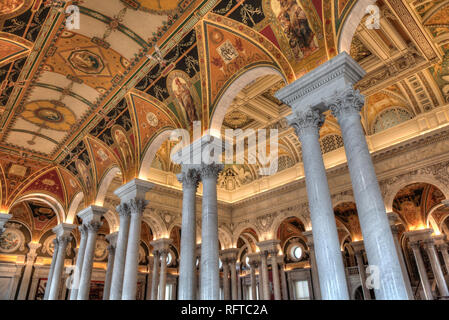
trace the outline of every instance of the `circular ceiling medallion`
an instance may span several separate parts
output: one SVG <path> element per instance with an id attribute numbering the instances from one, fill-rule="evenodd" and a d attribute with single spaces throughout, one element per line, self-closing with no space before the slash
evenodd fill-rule
<path id="1" fill-rule="evenodd" d="M 61 102 L 55 101 L 39 100 L 41 101 L 34 101 L 29 103 L 24 106 L 24 110 L 21 114 L 22 118 L 42 128 L 60 131 L 69 131 L 76 121 L 75 114 Z"/>
<path id="2" fill-rule="evenodd" d="M 8 0 L 0 2 L 0 15 L 4 15 L 13 13 L 19 10 L 25 4 L 25 0 Z"/>
<path id="3" fill-rule="evenodd" d="M 241 128 L 248 124 L 250 120 L 247 115 L 237 110 L 233 110 L 225 116 L 223 123 L 224 124 L 229 127 L 234 129 Z"/>
<path id="4" fill-rule="evenodd" d="M 88 50 L 76 50 L 71 53 L 68 59 L 69 63 L 77 70 L 87 74 L 99 74 L 104 68 L 104 62 L 100 56 Z"/>
<path id="5" fill-rule="evenodd" d="M 224 37 L 223 33 L 217 30 L 213 30 L 210 34 L 210 38 L 213 43 L 215 44 L 219 44 L 223 41 Z"/>
<path id="6" fill-rule="evenodd" d="M 146 116 L 147 122 L 151 125 L 149 126 L 156 127 L 158 124 L 158 119 L 157 117 L 154 113 L 150 112 L 149 113 L 148 112 Z"/>
<path id="7" fill-rule="evenodd" d="M 63 121 L 63 117 L 61 113 L 54 109 L 46 108 L 43 108 L 35 110 L 35 115 L 39 118 L 45 121 L 53 122 L 57 123 Z"/>

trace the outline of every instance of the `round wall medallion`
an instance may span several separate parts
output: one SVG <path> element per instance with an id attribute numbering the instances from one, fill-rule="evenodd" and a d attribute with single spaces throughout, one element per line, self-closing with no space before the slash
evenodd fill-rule
<path id="1" fill-rule="evenodd" d="M 14 228 L 7 228 L 0 237 L 0 252 L 9 253 L 15 252 L 16 251 L 23 246 L 24 241 L 24 237 L 22 233 L 18 230 Z"/>

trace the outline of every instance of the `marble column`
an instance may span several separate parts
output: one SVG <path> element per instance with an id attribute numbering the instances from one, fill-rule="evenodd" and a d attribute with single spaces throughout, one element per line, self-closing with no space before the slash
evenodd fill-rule
<path id="1" fill-rule="evenodd" d="M 278 255 L 278 264 L 280 269 L 281 275 L 280 274 L 281 279 L 282 293 L 282 300 L 289 300 L 288 297 L 288 292 L 286 275 L 285 270 L 285 260 L 284 262 L 285 257 L 284 255 L 280 255 L 279 257 Z"/>
<path id="2" fill-rule="evenodd" d="M 159 300 L 165 300 L 166 298 L 166 288 L 167 268 L 167 260 L 168 250 L 164 249 L 162 249 L 161 251 L 160 249 L 161 259 L 161 267 L 160 271 L 159 288 Z"/>
<path id="3" fill-rule="evenodd" d="M 83 261 L 83 264 L 81 272 L 79 289 L 78 293 L 77 300 L 89 300 L 89 295 L 94 258 L 97 237 L 97 233 L 103 223 L 101 221 L 102 216 L 107 212 L 107 208 L 96 206 L 90 206 L 85 209 L 81 211 L 78 215 L 82 220 L 87 230 L 87 238 Z"/>
<path id="4" fill-rule="evenodd" d="M 312 283 L 314 300 L 321 300 L 321 295 L 319 277 L 316 258 L 315 253 L 314 247 L 313 236 L 312 231 L 307 231 L 303 233 L 307 240 L 307 246 L 309 250 L 309 254 L 310 264 L 312 276 Z"/>
<path id="5" fill-rule="evenodd" d="M 231 277 L 231 300 L 238 300 L 238 291 L 237 274 L 236 257 L 231 257 L 229 260 L 230 271 Z"/>
<path id="6" fill-rule="evenodd" d="M 263 293 L 261 299 L 262 300 L 271 300 L 271 294 L 269 284 L 268 269 L 268 265 L 267 260 L 268 252 L 264 251 L 260 251 L 260 273 L 262 280 L 262 287 Z"/>
<path id="7" fill-rule="evenodd" d="M 431 238 L 424 240 L 424 247 L 426 251 L 430 261 L 432 270 L 437 284 L 438 290 L 441 296 L 445 298 L 449 298 L 449 293 L 448 289 L 441 266 L 438 255 L 435 248 L 435 243 L 434 239 Z"/>
<path id="8" fill-rule="evenodd" d="M 172 239 L 157 239 L 159 240 L 152 241 L 151 244 L 156 252 L 157 251 L 160 257 L 160 270 L 159 281 L 155 279 L 156 287 L 159 282 L 159 293 L 156 299 L 161 300 L 165 300 L 166 285 L 167 271 L 167 258 L 169 251 L 170 246 L 172 243 Z"/>
<path id="9" fill-rule="evenodd" d="M 258 254 L 248 254 L 250 269 L 251 288 L 252 298 L 253 300 L 257 300 L 257 293 L 258 287 L 257 289 L 256 271 L 256 267 L 257 269 L 259 259 Z"/>
<path id="10" fill-rule="evenodd" d="M 240 264 L 236 264 L 236 271 L 237 289 L 237 299 L 233 299 L 236 300 L 243 300 L 242 284 L 241 273 L 241 264 L 239 263 Z"/>
<path id="11" fill-rule="evenodd" d="M 427 271 L 423 260 L 420 248 L 421 242 L 428 237 L 428 235 L 433 232 L 429 229 L 425 229 L 423 230 L 419 230 L 409 231 L 404 234 L 409 239 L 410 247 L 412 248 L 417 266 L 421 282 L 426 299 L 427 300 L 433 300 L 434 298 L 432 293 L 432 289 L 427 275 Z"/>
<path id="12" fill-rule="evenodd" d="M 394 242 L 398 256 L 403 277 L 406 287 L 409 300 L 414 300 L 414 296 L 411 285 L 410 280 L 403 253 L 402 249 L 399 243 L 399 227 L 395 223 L 398 222 L 398 218 L 397 214 L 393 212 L 389 212 L 387 215 L 389 220 Z"/>
<path id="13" fill-rule="evenodd" d="M 74 272 L 72 276 L 72 280 L 69 299 L 72 300 L 77 300 L 80 282 L 80 280 L 84 258 L 87 239 L 87 229 L 85 225 L 77 226 L 80 233 L 80 244 L 78 249 L 75 268 Z"/>
<path id="14" fill-rule="evenodd" d="M 6 214 L 0 213 L 0 235 L 4 232 L 5 226 L 5 225 L 12 217 L 12 215 L 8 214 Z"/>
<path id="15" fill-rule="evenodd" d="M 55 232 L 57 236 L 58 242 L 58 247 L 55 265 L 54 266 L 53 274 L 51 282 L 51 286 L 48 298 L 48 300 L 57 300 L 59 297 L 61 282 L 62 275 L 64 266 L 64 262 L 66 254 L 66 249 L 69 242 L 71 241 L 72 237 L 69 233 L 76 227 L 73 225 L 62 223 L 53 228 L 53 232 Z"/>
<path id="16" fill-rule="evenodd" d="M 223 292 L 224 300 L 231 300 L 230 284 L 229 279 L 229 262 L 227 258 L 221 258 L 223 270 Z"/>
<path id="17" fill-rule="evenodd" d="M 378 268 L 380 277 L 379 288 L 374 288 L 376 297 L 381 300 L 407 300 L 408 296 L 398 256 L 391 231 L 379 185 L 361 122 L 360 112 L 364 105 L 364 97 L 349 84 L 343 91 L 339 91 L 328 103 L 329 107 L 340 126 L 344 143 L 346 156 L 350 173 L 357 210 L 369 264 Z"/>
<path id="18" fill-rule="evenodd" d="M 44 295 L 44 300 L 48 300 L 49 295 L 51 288 L 51 283 L 53 278 L 54 270 L 58 254 L 58 251 L 59 245 L 57 237 L 53 240 L 53 245 L 54 251 L 52 256 L 52 260 L 47 279 L 47 282 Z"/>
<path id="19" fill-rule="evenodd" d="M 269 254 L 272 268 L 273 287 L 274 295 L 274 300 L 281 300 L 281 292 L 279 275 L 279 271 L 277 259 L 277 255 L 279 251 L 279 247 L 280 241 L 278 240 L 268 240 L 261 242 L 257 243 L 258 247 L 260 248 L 261 252 L 265 252 Z M 271 299 L 271 293 L 268 298 L 264 297 L 267 299 Z"/>
<path id="20" fill-rule="evenodd" d="M 345 52 L 326 62 L 282 89 L 274 95 L 292 109 L 292 114 L 287 117 L 288 122 L 295 130 L 301 142 L 307 194 L 309 203 L 311 220 L 322 300 L 348 300 L 349 296 L 343 261 L 341 254 L 336 224 L 319 139 L 319 130 L 325 121 L 323 113 L 329 109 L 324 101 L 331 98 L 335 92 L 342 90 L 348 82 L 352 84 L 360 80 L 366 72 Z"/>
<path id="21" fill-rule="evenodd" d="M 449 273 L 449 262 L 448 245 L 446 242 L 446 236 L 444 235 L 440 235 L 438 236 L 434 236 L 434 238 L 436 242 L 437 249 L 441 252 L 447 272 Z"/>
<path id="22" fill-rule="evenodd" d="M 158 285 L 159 273 L 160 255 L 158 251 L 157 250 L 153 250 L 153 264 L 152 277 L 151 296 L 151 300 L 157 300 L 158 298 Z"/>
<path id="23" fill-rule="evenodd" d="M 220 288 L 219 275 L 219 254 L 218 231 L 217 195 L 217 180 L 219 172 L 223 169 L 223 165 L 219 164 L 213 164 L 207 165 L 203 164 L 200 169 L 203 188 L 202 211 L 202 228 L 201 265 L 201 300 L 218 300 L 220 296 L 219 292 Z"/>
<path id="24" fill-rule="evenodd" d="M 196 280 L 195 282 L 196 274 L 196 194 L 200 177 L 198 170 L 192 168 L 187 165 L 183 165 L 182 169 L 182 173 L 178 175 L 178 180 L 182 183 L 183 187 L 182 218 L 181 237 L 180 264 L 178 296 L 179 300 L 195 300 L 196 296 Z"/>
<path id="25" fill-rule="evenodd" d="M 304 113 L 293 113 L 288 119 L 291 126 L 293 126 L 301 142 L 307 192 L 309 203 L 315 249 L 322 299 L 329 300 L 348 300 L 349 298 L 343 261 L 341 254 L 336 224 L 325 169 L 323 161 L 319 139 L 319 130 L 324 122 L 324 117 L 322 113 L 317 110 L 310 110 Z"/>
<path id="26" fill-rule="evenodd" d="M 103 294 L 103 300 L 109 300 L 111 286 L 112 274 L 114 265 L 115 253 L 117 241 L 118 232 L 114 232 L 106 236 L 107 241 L 108 240 L 109 244 L 107 250 L 108 248 L 108 260 L 106 273 L 105 278 Z"/>
<path id="27" fill-rule="evenodd" d="M 431 287 L 428 278 L 426 268 L 423 261 L 420 249 L 420 245 L 419 242 L 411 242 L 410 245 L 413 251 L 417 265 L 419 273 L 425 296 L 427 300 L 434 300 Z"/>
<path id="28" fill-rule="evenodd" d="M 112 276 L 110 294 L 110 300 L 121 300 L 122 296 L 123 282 L 126 254 L 126 250 L 128 242 L 129 229 L 130 219 L 130 209 L 127 203 L 118 206 L 117 211 L 119 215 L 120 222 L 117 243 L 115 253 L 114 262 L 114 266 Z"/>
<path id="29" fill-rule="evenodd" d="M 17 300 L 26 300 L 32 272 L 34 262 L 37 256 L 37 249 L 41 247 L 41 243 L 31 242 L 27 244 L 30 250 L 27 254 L 27 256 L 24 273 L 22 277 L 22 279 Z"/>
<path id="30" fill-rule="evenodd" d="M 147 258 L 148 262 L 147 269 L 148 270 L 146 286 L 146 291 L 145 300 L 151 300 L 152 279 L 152 267 L 154 264 L 154 257 L 152 256 L 148 256 Z"/>
<path id="31" fill-rule="evenodd" d="M 364 296 L 364 300 L 371 300 L 371 295 L 369 290 L 366 285 L 366 272 L 365 265 L 363 260 L 362 251 L 364 248 L 363 241 L 357 241 L 351 243 L 352 248 L 353 248 L 357 264 L 362 287 L 363 294 Z"/>
<path id="32" fill-rule="evenodd" d="M 135 179 L 117 189 L 114 193 L 120 198 L 122 204 L 127 204 L 129 208 L 131 216 L 129 227 L 129 232 L 126 253 L 125 266 L 123 280 L 122 300 L 135 300 L 137 291 L 137 280 L 139 251 L 140 243 L 141 225 L 143 212 L 148 203 L 145 199 L 145 194 L 155 186 L 150 182 L 138 179 Z"/>

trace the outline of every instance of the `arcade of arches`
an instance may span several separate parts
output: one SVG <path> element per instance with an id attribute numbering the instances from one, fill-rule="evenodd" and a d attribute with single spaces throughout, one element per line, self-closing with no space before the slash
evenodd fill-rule
<path id="1" fill-rule="evenodd" d="M 392 299 L 428 300 L 449 299 L 449 0 L 88 0 L 81 1 L 7 0 L 0 3 L 0 300 L 164 300 L 223 299 L 227 300 Z M 180 142 L 172 140 L 173 129 L 184 129 L 182 152 L 226 142 L 245 162 L 232 164 L 173 162 Z M 237 138 L 225 139 L 225 129 L 241 129 L 243 133 L 264 129 L 279 136 L 263 152 L 277 152 L 277 157 L 251 157 L 252 149 L 246 141 L 238 153 Z M 79 27 L 70 23 L 79 18 Z"/>

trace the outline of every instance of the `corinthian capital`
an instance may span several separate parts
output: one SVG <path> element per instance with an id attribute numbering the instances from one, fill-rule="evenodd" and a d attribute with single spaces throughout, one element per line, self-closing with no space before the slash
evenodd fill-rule
<path id="1" fill-rule="evenodd" d="M 356 90 L 351 87 L 347 87 L 346 89 L 341 92 L 337 93 L 333 99 L 328 100 L 327 104 L 333 115 L 335 117 L 339 120 L 347 116 L 357 114 L 358 116 L 365 103 L 365 97 L 361 94 L 359 90 Z"/>
<path id="2" fill-rule="evenodd" d="M 86 227 L 89 233 L 97 233 L 99 229 L 100 229 L 103 224 L 102 222 L 98 221 L 92 221 L 94 222 L 90 222 L 86 223 Z"/>
<path id="3" fill-rule="evenodd" d="M 57 237 L 58 239 L 58 243 L 60 248 L 65 248 L 69 243 L 72 239 L 72 236 L 70 235 L 62 235 Z"/>
<path id="4" fill-rule="evenodd" d="M 200 179 L 200 173 L 197 169 L 193 168 L 187 168 L 183 165 L 183 172 L 177 175 L 177 180 L 183 184 L 183 188 L 193 188 L 197 190 Z"/>
<path id="5" fill-rule="evenodd" d="M 131 214 L 136 215 L 142 215 L 145 208 L 148 205 L 149 201 L 141 199 L 131 199 L 128 203 L 129 209 L 130 207 Z"/>
<path id="6" fill-rule="evenodd" d="M 205 164 L 201 165 L 200 172 L 200 173 L 202 179 L 211 178 L 217 179 L 218 178 L 218 174 L 223 170 L 224 166 L 223 164 L 217 164 L 213 163 L 215 164 Z"/>
<path id="7" fill-rule="evenodd" d="M 319 110 L 311 109 L 303 112 L 294 111 L 291 115 L 286 118 L 290 126 L 292 126 L 295 130 L 297 135 L 300 136 L 308 131 L 313 130 L 313 132 L 318 132 L 321 127 L 324 123 L 325 117 Z"/>
<path id="8" fill-rule="evenodd" d="M 130 216 L 131 212 L 128 204 L 126 203 L 124 203 L 117 206 L 116 209 L 120 217 L 123 217 Z"/>

